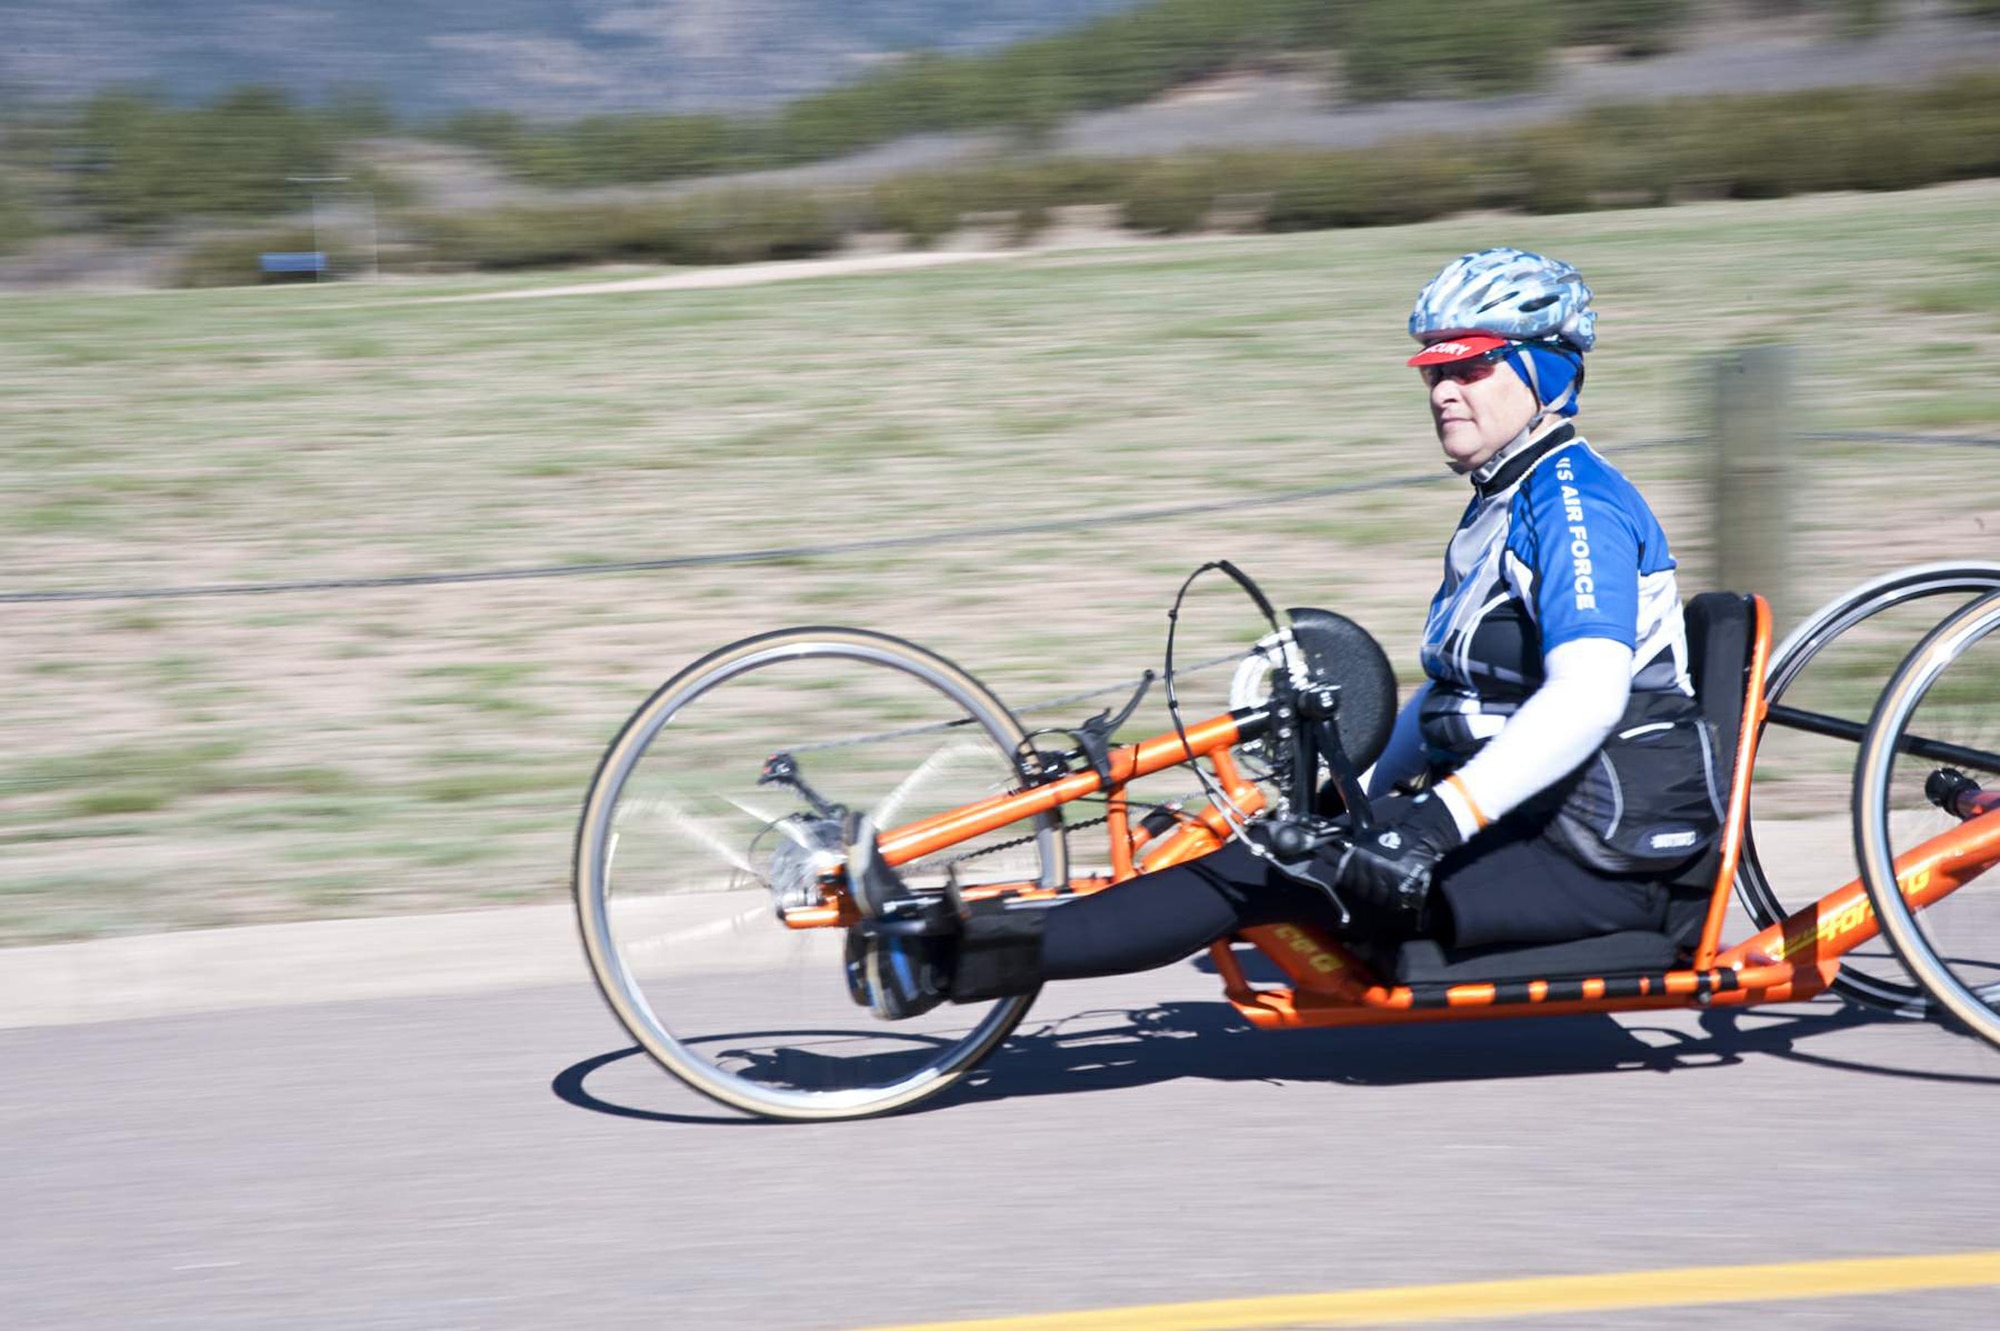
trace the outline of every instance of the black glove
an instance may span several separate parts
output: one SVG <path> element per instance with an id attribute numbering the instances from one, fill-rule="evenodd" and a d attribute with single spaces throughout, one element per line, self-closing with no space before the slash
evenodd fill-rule
<path id="1" fill-rule="evenodd" d="M 1378 821 L 1357 836 L 1339 863 L 1337 884 L 1389 924 L 1414 931 L 1419 926 L 1430 893 L 1434 869 L 1440 860 L 1463 841 L 1450 810 L 1433 794 L 1427 792 L 1410 799 L 1391 797 L 1374 802 Z"/>

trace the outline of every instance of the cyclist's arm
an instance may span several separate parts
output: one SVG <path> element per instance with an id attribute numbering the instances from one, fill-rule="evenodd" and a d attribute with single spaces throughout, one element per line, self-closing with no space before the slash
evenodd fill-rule
<path id="1" fill-rule="evenodd" d="M 1394 787 L 1419 775 L 1427 768 L 1427 758 L 1420 725 L 1420 713 L 1431 686 L 1428 681 L 1418 687 L 1399 713 L 1385 748 L 1363 780 L 1365 792 L 1371 800 L 1391 793 Z"/>
<path id="2" fill-rule="evenodd" d="M 1601 747 L 1623 715 L 1629 695 L 1634 652 L 1626 644 L 1603 638 L 1580 638 L 1560 645 L 1545 654 L 1545 683 L 1524 702 L 1490 743 L 1437 789 L 1464 835 L 1468 836 L 1575 770 Z"/>
<path id="3" fill-rule="evenodd" d="M 1581 452 L 1551 459 L 1530 476 L 1515 500 L 1504 563 L 1508 583 L 1531 609 L 1543 645 L 1544 681 L 1484 748 L 1437 789 L 1467 836 L 1572 772 L 1604 743 L 1622 716 L 1630 693 L 1639 618 L 1639 531 L 1627 507 L 1636 496 L 1609 481 L 1595 456 Z"/>

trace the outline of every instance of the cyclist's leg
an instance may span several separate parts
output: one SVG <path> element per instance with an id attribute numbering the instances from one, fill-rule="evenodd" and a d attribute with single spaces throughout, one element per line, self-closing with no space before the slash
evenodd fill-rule
<path id="1" fill-rule="evenodd" d="M 1666 931 L 1668 890 L 1655 879 L 1604 875 L 1583 867 L 1546 836 L 1542 827 L 1529 820 L 1504 820 L 1446 859 L 1440 866 L 1434 889 L 1436 935 L 1450 946 L 1465 948 L 1510 943 L 1525 945 L 1566 941 L 1628 930 Z"/>
<path id="2" fill-rule="evenodd" d="M 888 1017 L 916 1010 L 945 996 L 957 1001 L 977 1001 L 1031 992 L 1045 981 L 1102 977 L 1148 970 L 1173 963 L 1238 929 L 1279 922 L 1335 923 L 1326 894 L 1275 869 L 1240 844 L 1233 843 L 1190 863 L 1169 867 L 1057 906 L 1006 910 L 989 903 L 975 908 L 950 934 L 939 936 L 909 935 L 858 943 L 849 960 L 856 998 Z"/>
<path id="3" fill-rule="evenodd" d="M 974 916 L 966 922 L 952 996 L 963 1001 L 1022 992 L 1046 980 L 1095 978 L 1154 969 L 1179 960 L 1240 929 L 1279 922 L 1307 922 L 1335 928 L 1333 907 L 1324 892 L 1277 870 L 1240 844 L 1232 843 L 1191 863 L 1166 868 L 1053 908 Z"/>
<path id="4" fill-rule="evenodd" d="M 1276 870 L 1241 844 L 1233 842 L 1197 860 L 1151 873 L 1048 911 L 1041 947 L 1041 963 L 1047 979 L 1087 978 L 1140 971 L 1170 964 L 1241 928 L 1283 921 L 1318 922 L 1332 913 L 1325 893 Z"/>

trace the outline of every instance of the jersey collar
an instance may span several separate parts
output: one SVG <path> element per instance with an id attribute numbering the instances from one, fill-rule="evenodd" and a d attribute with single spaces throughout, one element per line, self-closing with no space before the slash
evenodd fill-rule
<path id="1" fill-rule="evenodd" d="M 1479 468 L 1468 474 L 1479 497 L 1488 498 L 1511 489 L 1544 456 L 1575 438 L 1575 427 L 1565 423 L 1531 443 L 1511 445 Z"/>

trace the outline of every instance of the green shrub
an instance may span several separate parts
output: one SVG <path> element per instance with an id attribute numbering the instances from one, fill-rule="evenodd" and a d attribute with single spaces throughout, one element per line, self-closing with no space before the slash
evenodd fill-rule
<path id="1" fill-rule="evenodd" d="M 1561 14 L 1554 4 L 1510 6 L 1504 16 L 1477 22 L 1462 0 L 1362 0 L 1344 57 L 1347 93 L 1355 101 L 1376 101 L 1422 95 L 1492 95 L 1529 89 L 1544 72 L 1547 57 L 1560 32 Z"/>
<path id="2" fill-rule="evenodd" d="M 532 131 L 505 113 L 460 113 L 438 124 L 433 133 L 499 153 L 511 171 L 554 187 L 644 182 L 720 170 L 809 162 L 910 134 L 978 128 L 1011 128 L 1028 146 L 1039 146 L 1062 120 L 1081 111 L 1130 104 L 1243 62 L 1342 43 L 1355 0 L 1151 0 L 1052 34 L 975 55 L 916 52 L 854 81 L 794 99 L 772 114 L 721 121 L 707 116 L 616 115 Z"/>
<path id="3" fill-rule="evenodd" d="M 842 233 L 834 213 L 821 198 L 802 191 L 748 189 L 710 192 L 658 204 L 615 203 L 564 207 L 514 207 L 476 214 L 418 215 L 403 219 L 424 262 L 498 270 L 615 262 L 700 265 L 808 257 L 837 247 Z"/>
<path id="4" fill-rule="evenodd" d="M 965 201 L 958 173 L 935 171 L 907 173 L 884 180 L 873 188 L 870 195 L 870 229 L 903 232 L 918 246 L 929 246 L 958 227 L 961 214 L 974 209 Z"/>
<path id="5" fill-rule="evenodd" d="M 426 131 L 429 137 L 446 142 L 456 143 L 505 157 L 513 153 L 526 133 L 525 127 L 517 113 L 504 110 L 467 109 L 455 113 L 429 126 Z"/>
<path id="6" fill-rule="evenodd" d="M 1117 201 L 1135 169 L 1131 163 L 1101 159 L 1053 158 L 955 169 L 906 172 L 883 180 L 869 191 L 855 217 L 857 227 L 906 233 L 918 245 L 929 245 L 957 228 L 966 214 L 1010 212 L 1018 215 L 1013 239 L 1023 240 L 1045 224 L 1049 209 L 1071 203 Z"/>
<path id="7" fill-rule="evenodd" d="M 18 249 L 37 236 L 41 229 L 35 214 L 26 200 L 7 187 L 4 181 L 0 181 L 0 254 L 8 253 Z"/>
<path id="8" fill-rule="evenodd" d="M 1603 144 L 1575 124 L 1553 124 L 1520 131 L 1507 146 L 1506 159 L 1515 170 L 1504 206 L 1541 214 L 1587 211 L 1601 190 Z"/>
<path id="9" fill-rule="evenodd" d="M 904 231 L 926 244 L 956 227 L 964 214 L 1014 212 L 1024 233 L 1064 203 L 1120 204 L 1127 226 L 1166 235 L 1200 229 L 1223 197 L 1253 202 L 1244 212 L 1272 231 L 1406 223 L 1482 207 L 1553 213 L 1657 203 L 1688 195 L 1752 198 L 1835 189 L 1883 190 L 2000 173 L 2000 74 L 1969 74 L 1919 90 L 1841 89 L 1598 107 L 1559 123 L 1460 139 L 1408 139 L 1362 152 L 1260 151 L 1135 160 L 1052 159 L 902 174 L 855 196 L 780 190 L 715 192 L 657 204 L 587 205 L 420 219 L 411 224 L 432 260 L 499 268 L 626 259 L 672 263 L 716 263 L 820 253 L 851 230 L 873 227 Z"/>
<path id="10" fill-rule="evenodd" d="M 1611 45 L 1623 56 L 1636 57 L 1655 55 L 1672 49 L 1689 16 L 1689 0 L 1561 0 L 1561 40 L 1566 44 Z"/>
<path id="11" fill-rule="evenodd" d="M 149 227 L 187 217 L 235 218 L 269 216 L 302 204 L 299 186 L 288 183 L 289 176 L 336 174 L 335 140 L 321 116 L 295 105 L 282 91 L 241 86 L 204 107 L 180 108 L 129 93 L 103 93 L 85 105 L 70 128 L 64 155 L 87 168 L 75 174 L 77 195 L 102 223 L 115 228 Z"/>
<path id="12" fill-rule="evenodd" d="M 1441 146 L 1417 141 L 1397 145 L 1397 150 L 1297 155 L 1263 167 L 1270 173 L 1272 195 L 1264 223 L 1270 231 L 1289 231 L 1336 227 L 1389 225 L 1422 220 L 1465 209 L 1475 202 L 1477 181 L 1469 160 Z"/>
<path id="13" fill-rule="evenodd" d="M 1858 40 L 1877 36 L 1890 26 L 1894 16 L 1891 0 L 1841 0 L 1840 26 L 1843 36 Z"/>
<path id="14" fill-rule="evenodd" d="M 1222 174 L 1213 158 L 1171 159 L 1141 163 L 1123 185 L 1122 223 L 1133 230 L 1157 234 L 1182 234 L 1200 229 L 1222 190 Z M 1241 177 L 1234 177 L 1231 182 L 1238 191 L 1243 189 Z"/>
<path id="15" fill-rule="evenodd" d="M 1903 112 L 1923 135 L 1939 179 L 1967 179 L 2000 175 L 2000 73 L 1970 73 L 1903 95 Z"/>
<path id="16" fill-rule="evenodd" d="M 254 285 L 267 279 L 260 266 L 260 255 L 270 252 L 308 252 L 314 249 L 315 238 L 309 229 L 283 228 L 221 235 L 200 242 L 180 260 L 173 277 L 174 285 L 182 287 L 209 287 Z M 346 267 L 349 255 L 329 253 L 329 267 L 334 274 Z"/>
<path id="17" fill-rule="evenodd" d="M 825 253 L 837 247 L 842 236 L 828 208 L 817 196 L 803 191 L 775 189 L 740 189 L 699 193 L 663 212 L 661 235 L 671 247 L 659 256 L 662 261 L 690 264 L 713 264 L 803 258 Z"/>

